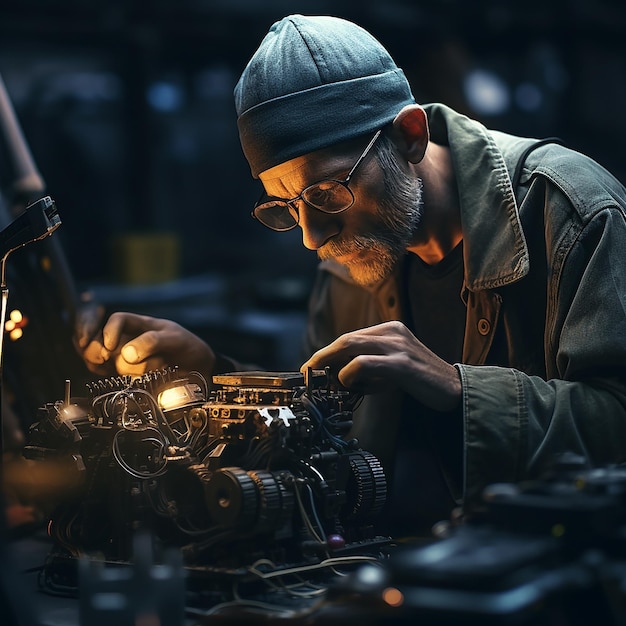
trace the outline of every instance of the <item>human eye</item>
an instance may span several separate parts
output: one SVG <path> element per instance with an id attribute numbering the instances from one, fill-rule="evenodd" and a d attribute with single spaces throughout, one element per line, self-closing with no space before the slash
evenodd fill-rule
<path id="1" fill-rule="evenodd" d="M 317 208 L 324 208 L 328 205 L 333 205 L 337 191 L 338 183 L 335 181 L 327 180 L 329 181 L 323 181 L 308 188 L 303 193 L 303 199 L 309 204 Z"/>
<path id="2" fill-rule="evenodd" d="M 296 212 L 293 208 L 283 201 L 279 200 L 274 200 L 259 205 L 254 209 L 254 214 L 257 219 L 270 228 L 277 230 L 288 230 L 294 227 L 298 222 L 298 217 Z"/>

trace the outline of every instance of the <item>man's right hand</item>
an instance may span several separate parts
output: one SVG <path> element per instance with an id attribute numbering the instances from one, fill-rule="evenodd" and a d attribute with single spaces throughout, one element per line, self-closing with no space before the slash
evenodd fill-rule
<path id="1" fill-rule="evenodd" d="M 100 331 L 91 337 L 84 335 L 78 341 L 78 348 L 89 370 L 101 376 L 124 375 L 140 376 L 149 371 L 158 370 L 167 367 L 177 367 L 183 372 L 198 371 L 210 380 L 215 362 L 215 355 L 212 349 L 200 338 L 173 321 L 131 313 L 117 312 L 111 315 Z"/>

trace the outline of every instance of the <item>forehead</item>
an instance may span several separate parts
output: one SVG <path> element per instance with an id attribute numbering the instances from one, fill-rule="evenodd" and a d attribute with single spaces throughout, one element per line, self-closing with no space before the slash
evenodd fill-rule
<path id="1" fill-rule="evenodd" d="M 305 176 L 313 170 L 317 169 L 323 162 L 316 153 L 310 153 L 287 161 L 260 173 L 259 178 L 264 183 L 268 183 L 284 179 L 288 179 L 296 177 L 301 177 Z"/>
<path id="2" fill-rule="evenodd" d="M 353 165 L 353 161 L 357 159 L 363 147 L 363 141 L 356 140 L 331 147 L 312 152 L 295 158 L 273 167 L 259 174 L 260 180 L 265 184 L 279 181 L 294 180 L 313 182 L 329 177 L 335 177 L 343 170 L 348 170 Z"/>

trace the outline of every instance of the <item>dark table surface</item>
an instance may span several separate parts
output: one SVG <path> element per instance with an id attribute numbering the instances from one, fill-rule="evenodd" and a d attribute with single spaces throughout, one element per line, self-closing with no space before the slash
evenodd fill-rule
<path id="1" fill-rule="evenodd" d="M 48 584 L 51 556 L 55 554 L 53 543 L 44 530 L 40 530 L 3 542 L 2 572 L 3 576 L 3 594 L 9 605 L 0 611 L 0 625 L 5 626 L 110 626 L 140 625 L 145 626 L 200 626 L 206 624 L 255 624 L 274 624 L 278 617 L 281 624 L 297 625 L 304 624 L 332 624 L 334 616 L 342 623 L 347 617 L 345 607 L 331 607 L 325 600 L 324 584 L 317 584 L 321 594 L 300 600 L 280 595 L 280 591 L 272 591 L 259 597 L 249 596 L 249 602 L 224 603 L 219 612 L 214 612 L 213 606 L 189 601 L 189 573 L 184 573 L 185 582 L 175 573 L 164 574 L 162 569 L 154 576 L 147 573 L 151 566 L 132 564 L 136 574 L 125 580 L 125 574 L 115 582 L 108 573 L 100 578 L 85 591 L 84 570 L 80 571 L 80 588 L 75 588 L 76 593 L 64 593 L 61 585 L 55 587 Z M 125 601 L 136 604 L 128 614 L 111 610 L 111 604 L 120 600 L 119 590 L 129 594 Z M 170 613 L 165 615 L 151 605 L 159 602 L 167 606 Z M 136 608 L 137 602 L 143 602 L 147 609 L 143 613 Z M 108 603 L 107 610 L 98 610 L 98 601 Z M 88 594 L 93 600 L 88 606 L 83 602 Z M 157 594 L 144 593 L 152 586 Z M 158 581 L 169 575 L 171 580 Z M 160 582 L 165 582 L 160 588 L 154 585 Z M 132 587 L 139 580 L 139 585 Z"/>

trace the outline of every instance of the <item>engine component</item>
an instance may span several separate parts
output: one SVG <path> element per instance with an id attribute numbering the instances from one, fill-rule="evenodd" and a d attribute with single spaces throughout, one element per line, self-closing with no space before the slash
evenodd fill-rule
<path id="1" fill-rule="evenodd" d="M 197 373 L 182 377 L 176 368 L 147 373 L 141 378 L 116 377 L 97 380 L 87 385 L 88 397 L 48 403 L 39 409 L 38 419 L 31 427 L 23 455 L 30 459 L 69 458 L 83 478 L 81 491 L 52 512 L 49 529 L 60 550 L 71 557 L 97 553 L 109 560 L 123 562 L 130 558 L 133 531 L 148 528 L 164 545 L 180 547 L 186 566 L 211 573 L 239 572 L 260 559 L 280 566 L 315 562 L 333 555 L 375 552 L 390 539 L 376 534 L 374 520 L 386 501 L 387 486 L 383 468 L 376 457 L 345 438 L 352 424 L 352 414 L 361 397 L 331 386 L 327 372 L 237 372 L 213 377 L 212 387 Z"/>

